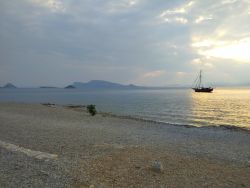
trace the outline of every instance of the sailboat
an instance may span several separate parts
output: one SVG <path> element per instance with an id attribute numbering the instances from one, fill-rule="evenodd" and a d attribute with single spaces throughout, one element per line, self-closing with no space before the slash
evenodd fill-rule
<path id="1" fill-rule="evenodd" d="M 213 88 L 211 87 L 204 87 L 202 83 L 202 71 L 201 69 L 197 78 L 196 78 L 194 82 L 195 86 L 196 87 L 191 88 L 196 92 L 212 92 L 213 90 Z"/>

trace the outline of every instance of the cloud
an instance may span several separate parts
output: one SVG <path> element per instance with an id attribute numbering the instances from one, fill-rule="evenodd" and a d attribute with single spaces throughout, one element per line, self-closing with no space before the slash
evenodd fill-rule
<path id="1" fill-rule="evenodd" d="M 184 24 L 188 23 L 188 19 L 185 16 L 190 10 L 194 3 L 194 1 L 189 1 L 189 2 L 182 5 L 178 7 L 171 9 L 169 9 L 162 11 L 158 17 L 163 23 L 166 22 L 171 23 L 175 23 Z"/>
<path id="2" fill-rule="evenodd" d="M 208 20 L 212 20 L 213 19 L 212 15 L 208 15 L 210 16 L 200 16 L 195 19 L 194 23 L 198 24 Z"/>
<path id="3" fill-rule="evenodd" d="M 1 71 L 0 78 L 1 82 L 18 82 L 29 85 L 35 85 L 39 83 L 58 84 L 63 85 L 70 81 L 87 81 L 93 79 L 101 79 L 126 83 L 142 83 L 148 85 L 165 85 L 169 83 L 191 83 L 193 78 L 187 76 L 177 79 L 177 72 L 183 72 L 190 75 L 201 67 L 211 72 L 212 80 L 223 80 L 221 72 L 225 72 L 228 76 L 232 72 L 232 79 L 242 81 L 250 79 L 248 71 L 250 69 L 249 56 L 246 49 L 249 49 L 250 28 L 249 19 L 250 2 L 246 0 L 200 1 L 196 0 L 192 1 L 180 0 L 176 1 L 110 0 L 106 1 L 94 0 L 68 1 L 64 0 L 13 0 L 9 1 L 0 1 L 0 61 Z"/>
<path id="4" fill-rule="evenodd" d="M 156 71 L 148 72 L 142 75 L 142 78 L 154 78 L 159 77 L 165 74 L 167 72 L 163 70 L 158 70 Z"/>
<path id="5" fill-rule="evenodd" d="M 211 63 L 205 63 L 204 66 L 206 69 L 210 69 L 214 68 L 214 65 Z"/>
<path id="6" fill-rule="evenodd" d="M 193 47 L 199 48 L 204 47 L 209 47 L 220 46 L 224 45 L 228 43 L 227 41 L 220 41 L 214 40 L 204 39 L 206 40 L 201 40 L 195 41 L 190 45 Z"/>
<path id="7" fill-rule="evenodd" d="M 202 63 L 201 59 L 200 58 L 196 58 L 192 60 L 191 63 L 191 64 L 196 65 L 201 65 Z"/>
<path id="8" fill-rule="evenodd" d="M 137 5 L 135 4 L 138 4 L 138 0 L 122 0 L 118 1 L 108 1 L 108 2 L 105 6 L 105 11 L 107 11 L 109 13 L 116 13 L 123 12 Z"/>
<path id="9" fill-rule="evenodd" d="M 215 59 L 219 59 L 222 62 L 226 62 L 229 60 L 236 63 L 250 63 L 250 57 L 247 51 L 250 45 L 249 39 L 250 37 L 250 33 L 247 31 L 250 29 L 250 25 L 248 23 L 249 18 L 248 11 L 250 7 L 250 2 L 244 0 L 240 1 L 236 0 L 225 0 L 217 4 L 207 4 L 207 9 L 204 10 L 202 15 L 197 17 L 194 22 L 195 24 L 191 31 L 192 35 L 191 46 L 194 49 L 197 56 L 210 57 L 214 57 L 206 61 L 210 63 L 214 64 Z M 204 22 L 209 20 L 209 23 Z M 203 16 L 203 15 L 210 15 L 208 16 Z"/>
<path id="10" fill-rule="evenodd" d="M 188 23 L 188 20 L 186 18 L 180 17 L 176 17 L 174 20 L 178 23 L 184 24 Z"/>
<path id="11" fill-rule="evenodd" d="M 159 16 L 160 17 L 164 17 L 170 15 L 182 14 L 186 14 L 190 8 L 191 8 L 194 3 L 194 1 L 190 1 L 190 2 L 184 4 L 176 8 L 164 10 Z"/>
<path id="12" fill-rule="evenodd" d="M 209 56 L 205 56 L 207 57 L 202 57 L 196 58 L 192 60 L 191 60 L 190 64 L 198 69 L 202 69 L 208 71 L 215 68 L 215 66 L 212 62 L 211 60 L 213 59 Z"/>
<path id="13" fill-rule="evenodd" d="M 185 72 L 179 71 L 175 73 L 177 74 L 176 75 L 180 77 L 182 77 L 188 74 Z"/>
<path id="14" fill-rule="evenodd" d="M 242 39 L 238 41 L 227 42 L 229 44 L 225 44 L 226 42 L 217 42 L 221 44 L 222 45 L 215 46 L 214 45 L 212 46 L 211 44 L 211 48 L 203 50 L 204 49 L 199 50 L 199 54 L 202 55 L 220 58 L 225 59 L 231 59 L 240 62 L 246 63 L 250 63 L 250 55 L 249 51 L 250 47 L 250 38 L 245 38 L 247 39 Z"/>
<path id="15" fill-rule="evenodd" d="M 153 70 L 155 71 L 145 72 L 140 72 L 137 78 L 134 80 L 133 81 L 135 84 L 148 86 L 153 85 L 159 86 L 162 85 L 166 85 L 166 81 L 165 80 L 167 76 L 169 76 L 165 70 Z M 174 76 L 176 75 L 172 75 L 170 76 Z"/>
<path id="16" fill-rule="evenodd" d="M 169 15 L 183 14 L 186 13 L 186 9 L 183 7 L 180 8 L 172 9 L 173 10 L 169 9 L 164 11 L 158 16 L 162 18 L 163 18 Z"/>
<path id="17" fill-rule="evenodd" d="M 66 9 L 62 2 L 63 1 L 57 0 L 27 0 L 30 2 L 36 5 L 41 6 L 47 8 L 53 12 L 64 12 Z"/>
<path id="18" fill-rule="evenodd" d="M 232 4 L 238 1 L 239 0 L 223 0 L 222 3 L 223 4 Z"/>

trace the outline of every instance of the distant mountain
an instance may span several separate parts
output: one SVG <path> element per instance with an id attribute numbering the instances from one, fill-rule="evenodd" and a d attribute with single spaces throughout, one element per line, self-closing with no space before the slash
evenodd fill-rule
<path id="1" fill-rule="evenodd" d="M 72 85 L 69 85 L 64 88 L 66 89 L 75 89 L 76 87 Z"/>
<path id="2" fill-rule="evenodd" d="M 4 86 L 2 87 L 5 88 L 11 89 L 18 88 L 16 86 L 11 83 L 8 83 Z"/>
<path id="3" fill-rule="evenodd" d="M 133 84 L 127 85 L 125 85 L 111 82 L 100 80 L 92 80 L 86 83 L 76 82 L 75 82 L 71 85 L 75 87 L 75 88 L 88 89 L 130 89 L 141 88 L 143 87 L 132 85 Z"/>
<path id="4" fill-rule="evenodd" d="M 50 86 L 42 86 L 38 88 L 45 89 L 51 89 L 56 88 L 58 87 Z"/>

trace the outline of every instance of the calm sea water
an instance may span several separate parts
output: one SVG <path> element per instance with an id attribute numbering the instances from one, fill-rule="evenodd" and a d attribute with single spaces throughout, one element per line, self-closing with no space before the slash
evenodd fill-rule
<path id="1" fill-rule="evenodd" d="M 218 126 L 222 125 L 231 126 L 244 127 L 250 130 L 250 88 L 218 88 L 212 93 L 196 93 L 189 89 L 176 89 L 154 90 L 86 90 L 74 89 L 70 90 L 62 89 L 0 89 L 0 102 L 23 102 L 38 103 L 47 102 L 61 104 L 95 104 L 98 111 L 111 112 L 120 115 L 130 115 L 146 119 L 165 122 L 173 124 L 200 126 Z"/>

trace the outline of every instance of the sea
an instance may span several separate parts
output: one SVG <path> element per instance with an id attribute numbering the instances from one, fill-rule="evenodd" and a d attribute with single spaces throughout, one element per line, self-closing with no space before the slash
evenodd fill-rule
<path id="1" fill-rule="evenodd" d="M 74 89 L 41 88 L 37 89 L 0 89 L 0 102 L 14 102 L 37 103 L 52 103 L 65 105 L 66 104 L 86 105 L 91 104 L 97 105 L 96 106 L 97 111 L 111 113 L 116 115 L 127 116 L 169 124 L 177 125 L 199 126 L 197 127 L 208 126 L 238 127 L 250 130 L 250 87 L 234 88 L 215 88 L 214 93 L 196 93 L 191 90 L 186 88 L 152 89 L 107 90 L 99 89 L 94 90 Z"/>

